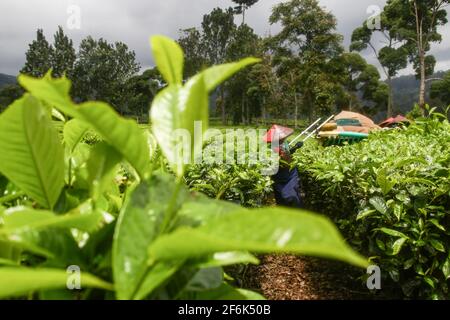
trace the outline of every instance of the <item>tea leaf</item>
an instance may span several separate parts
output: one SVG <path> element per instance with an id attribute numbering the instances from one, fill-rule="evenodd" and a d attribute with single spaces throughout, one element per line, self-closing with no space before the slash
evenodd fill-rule
<path id="1" fill-rule="evenodd" d="M 0 283 L 2 284 L 0 287 L 0 298 L 11 297 L 17 297 L 22 296 L 34 291 L 61 288 L 67 288 L 68 274 L 65 270 L 55 269 L 42 269 L 20 268 L 0 268 Z M 81 282 L 81 288 L 88 288 L 86 287 L 97 288 L 107 290 L 113 290 L 113 286 L 106 282 L 86 272 L 81 272 L 80 276 Z"/>
<path id="2" fill-rule="evenodd" d="M 63 135 L 64 137 L 64 142 L 71 152 L 72 151 L 73 151 L 78 144 L 82 139 L 88 130 L 89 129 L 89 125 L 82 121 L 78 119 L 73 119 L 69 121 L 64 125 Z"/>
<path id="3" fill-rule="evenodd" d="M 276 252 L 288 252 L 307 255 L 313 255 L 341 260 L 362 267 L 367 266 L 367 261 L 347 246 L 332 223 L 326 218 L 306 212 L 302 212 L 278 208 L 267 208 L 256 210 L 231 213 L 214 219 L 195 229 L 191 228 L 180 228 L 170 234 L 158 238 L 149 248 L 150 259 L 154 261 L 177 259 L 196 258 L 217 252 L 236 251 L 248 251 L 257 253 Z"/>
<path id="4" fill-rule="evenodd" d="M 169 38 L 162 36 L 153 36 L 150 40 L 154 58 L 159 71 L 169 85 L 180 85 L 183 79 L 184 57 L 183 52 L 181 48 L 176 42 Z"/>
<path id="5" fill-rule="evenodd" d="M 147 182 L 143 182 L 131 193 L 127 202 L 121 212 L 115 229 L 113 248 L 113 267 L 114 281 L 116 285 L 116 293 L 118 299 L 133 299 L 147 277 L 155 277 L 151 270 L 148 276 L 147 252 L 148 246 L 159 236 L 161 225 L 165 217 L 168 213 L 168 207 L 175 189 L 175 184 L 173 180 L 170 176 L 162 175 L 155 175 Z M 175 210 L 177 210 L 187 195 L 186 191 L 183 189 L 178 198 Z M 161 277 L 161 274 L 172 273 L 172 269 L 162 266 L 161 270 L 157 270 L 157 277 Z"/>
<path id="6" fill-rule="evenodd" d="M 53 208 L 61 192 L 64 182 L 64 154 L 62 145 L 48 115 L 45 110 L 37 99 L 27 94 L 22 98 L 13 103 L 7 110 L 0 115 L 0 136 L 9 138 L 0 140 L 0 171 L 10 180 L 45 208 Z"/>
<path id="7" fill-rule="evenodd" d="M 203 77 L 205 82 L 206 87 L 208 92 L 212 91 L 218 86 L 236 73 L 248 66 L 255 64 L 260 62 L 262 60 L 255 58 L 245 58 L 240 61 L 232 63 L 223 64 L 211 67 L 201 72 L 193 78 Z"/>
<path id="8" fill-rule="evenodd" d="M 70 97 L 71 82 L 65 77 L 55 79 L 51 77 L 51 71 L 49 71 L 43 78 L 39 79 L 22 74 L 18 78 L 18 82 L 29 92 L 36 98 L 45 102 L 58 109 L 67 115 L 74 117 L 76 114 L 76 110 L 74 109 L 74 105 Z"/>
<path id="9" fill-rule="evenodd" d="M 186 164 L 191 163 L 195 152 L 202 152 L 203 133 L 207 130 L 209 117 L 208 100 L 208 94 L 202 77 L 198 77 L 195 81 L 191 80 L 184 86 L 169 86 L 158 94 L 153 101 L 151 109 L 152 131 L 158 142 L 165 156 L 178 176 L 184 175 L 184 168 Z M 198 122 L 201 126 L 200 132 L 195 132 L 195 123 Z"/>
<path id="10" fill-rule="evenodd" d="M 77 106 L 78 117 L 86 122 L 93 128 L 133 166 L 139 174 L 142 180 L 147 176 L 150 164 L 150 153 L 146 135 L 139 127 L 135 121 L 123 119 L 107 104 L 100 102 L 88 102 Z"/>

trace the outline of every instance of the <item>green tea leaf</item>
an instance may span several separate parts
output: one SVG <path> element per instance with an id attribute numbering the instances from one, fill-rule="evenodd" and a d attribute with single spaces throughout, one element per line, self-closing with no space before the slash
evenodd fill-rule
<path id="1" fill-rule="evenodd" d="M 141 130 L 135 121 L 123 119 L 108 104 L 100 102 L 88 102 L 77 106 L 78 116 L 93 128 L 131 164 L 139 174 L 142 180 L 146 177 L 149 170 L 150 162 L 150 152 L 147 138 L 142 129 Z"/>
<path id="2" fill-rule="evenodd" d="M 87 163 L 88 178 L 88 182 L 91 188 L 91 194 L 93 199 L 95 200 L 99 198 L 104 190 L 108 188 L 113 181 L 115 171 L 114 170 L 120 162 L 122 158 L 121 154 L 112 147 L 105 143 L 99 143 L 91 150 L 90 157 Z"/>
<path id="3" fill-rule="evenodd" d="M 184 86 L 170 86 L 160 92 L 155 98 L 152 104 L 151 111 L 152 131 L 162 150 L 167 159 L 178 176 L 183 176 L 185 164 L 190 164 L 195 154 L 201 154 L 203 138 L 203 134 L 208 128 L 209 113 L 208 102 L 208 94 L 202 77 L 198 77 L 195 81 L 190 81 Z M 200 130 L 195 130 L 196 121 L 201 126 Z"/>
<path id="4" fill-rule="evenodd" d="M 398 255 L 400 251 L 404 244 L 407 240 L 406 238 L 399 238 L 401 239 L 396 240 L 394 244 L 393 243 L 392 251 L 392 255 Z"/>
<path id="5" fill-rule="evenodd" d="M 438 240 L 434 239 L 432 239 L 431 238 L 430 243 L 432 246 L 432 247 L 441 252 L 446 252 L 445 248 L 442 242 Z"/>
<path id="6" fill-rule="evenodd" d="M 73 117 L 77 114 L 70 96 L 71 81 L 64 77 L 56 79 L 51 77 L 51 71 L 49 71 L 43 78 L 39 79 L 22 74 L 18 77 L 18 81 L 22 87 L 23 87 L 35 97 L 40 100 L 44 101 L 54 107 L 58 109 L 67 115 Z"/>
<path id="7" fill-rule="evenodd" d="M 379 228 L 374 230 L 379 230 L 386 234 L 396 237 L 398 237 L 408 239 L 408 237 L 404 234 L 398 231 L 392 229 L 386 228 Z"/>
<path id="8" fill-rule="evenodd" d="M 240 206 L 227 201 L 214 200 L 198 193 L 197 195 L 193 196 L 183 204 L 178 213 L 178 216 L 181 222 L 189 223 L 190 226 L 197 226 L 206 223 L 207 221 L 219 216 L 240 210 L 240 211 L 245 210 Z"/>
<path id="9" fill-rule="evenodd" d="M 259 260 L 253 255 L 247 252 L 218 252 L 205 259 L 202 259 L 198 261 L 192 262 L 196 267 L 203 268 L 209 268 L 214 267 L 227 266 L 237 264 L 249 264 L 247 263 L 255 264 L 259 264 Z"/>
<path id="10" fill-rule="evenodd" d="M 69 275 L 65 270 L 55 269 L 42 269 L 20 268 L 2 268 L 0 270 L 0 283 L 2 284 L 0 287 L 0 298 L 6 298 L 22 296 L 34 291 L 50 289 L 66 288 Z M 81 271 L 81 288 L 85 288 L 89 287 L 93 288 L 97 288 L 105 290 L 113 290 L 113 286 L 110 284 L 88 273 Z"/>
<path id="11" fill-rule="evenodd" d="M 36 210 L 23 207 L 13 208 L 5 211 L 4 220 L 4 227 L 0 229 L 0 234 L 7 234 L 16 233 L 30 229 L 37 230 L 49 228 L 64 228 L 69 229 L 73 228 L 89 232 L 95 230 L 102 218 L 102 215 L 91 208 L 86 210 L 88 212 L 82 212 L 85 210 L 77 210 L 77 212 L 71 213 L 64 215 L 57 215 L 50 211 Z"/>
<path id="12" fill-rule="evenodd" d="M 188 281 L 183 290 L 184 291 L 200 291 L 213 289 L 219 287 L 223 281 L 223 272 L 221 268 L 216 267 L 207 268 L 198 270 L 194 276 Z"/>
<path id="13" fill-rule="evenodd" d="M 178 43 L 177 43 L 171 39 L 164 36 L 153 36 L 150 40 L 154 58 L 159 71 L 169 85 L 181 85 L 183 78 L 184 58 L 183 51 Z"/>
<path id="14" fill-rule="evenodd" d="M 211 67 L 201 72 L 193 78 L 200 77 L 204 77 L 205 84 L 208 92 L 212 91 L 218 86 L 236 73 L 248 66 L 255 64 L 260 62 L 262 60 L 255 58 L 246 58 L 237 62 L 224 64 Z"/>
<path id="15" fill-rule="evenodd" d="M 379 170 L 377 177 L 377 182 L 381 189 L 384 195 L 387 195 L 393 188 L 396 184 L 396 182 L 391 180 L 387 177 L 386 169 L 384 168 L 383 168 Z"/>
<path id="16" fill-rule="evenodd" d="M 180 259 L 197 258 L 218 252 L 237 251 L 248 251 L 257 253 L 278 252 L 289 252 L 298 254 L 311 255 L 341 260 L 359 266 L 364 267 L 368 265 L 367 261 L 347 246 L 337 230 L 329 220 L 321 216 L 302 211 L 297 211 L 279 208 L 267 208 L 256 210 L 231 213 L 211 220 L 206 224 L 195 229 L 191 228 L 180 228 L 168 235 L 164 235 L 159 238 L 150 246 L 149 251 L 151 261 L 164 261 L 174 259 Z"/>
<path id="17" fill-rule="evenodd" d="M 132 192 L 128 201 L 123 208 L 120 214 L 114 235 L 113 252 L 113 271 L 117 297 L 119 299 L 133 299 L 138 291 L 148 272 L 147 256 L 147 250 L 150 244 L 159 236 L 161 225 L 168 211 L 168 206 L 171 200 L 176 187 L 172 177 L 167 175 L 153 175 L 151 179 L 147 182 L 143 182 Z M 177 200 L 175 208 L 176 211 L 187 196 L 187 191 L 182 190 Z M 163 268 L 157 271 L 157 276 L 160 277 L 160 273 L 170 272 L 171 268 Z"/>
<path id="18" fill-rule="evenodd" d="M 158 263 L 150 268 L 144 278 L 142 283 L 139 287 L 133 298 L 133 299 L 138 300 L 144 299 L 169 279 L 176 274 L 176 273 L 182 266 L 184 262 L 174 261 L 169 261 L 167 262 L 162 262 Z"/>
<path id="19" fill-rule="evenodd" d="M 28 94 L 14 102 L 0 117 L 0 136 L 9 138 L 0 140 L 0 171 L 16 185 L 45 208 L 53 208 L 61 192 L 64 182 L 64 151 L 58 135 L 47 113 L 38 100 Z"/>
<path id="20" fill-rule="evenodd" d="M 82 139 L 87 132 L 89 128 L 89 125 L 82 121 L 78 119 L 73 119 L 69 121 L 64 125 L 63 135 L 64 137 L 64 142 L 71 152 L 72 151 L 73 151 L 78 144 Z"/>
<path id="21" fill-rule="evenodd" d="M 448 280 L 450 277 L 450 255 L 445 261 L 442 267 L 442 271 L 444 275 L 446 280 Z"/>
<path id="22" fill-rule="evenodd" d="M 379 212 L 383 214 L 386 214 L 388 209 L 386 204 L 383 198 L 379 197 L 374 197 L 369 200 L 369 201 L 375 209 Z"/>

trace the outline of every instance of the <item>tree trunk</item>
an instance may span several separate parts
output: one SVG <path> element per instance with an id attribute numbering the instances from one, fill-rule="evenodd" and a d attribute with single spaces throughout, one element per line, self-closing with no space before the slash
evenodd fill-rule
<path id="1" fill-rule="evenodd" d="M 420 80 L 419 96 L 419 100 L 418 104 L 423 115 L 425 114 L 425 51 L 425 47 L 423 29 L 423 21 L 420 16 L 418 6 L 417 0 L 414 0 L 414 5 L 416 25 L 417 39 L 418 52 L 419 56 Z"/>
<path id="2" fill-rule="evenodd" d="M 419 52 L 420 66 L 420 79 L 419 100 L 419 105 L 423 115 L 424 113 L 425 115 L 425 94 L 426 86 L 425 61 L 425 51 L 421 48 Z"/>
<path id="3" fill-rule="evenodd" d="M 246 111 L 246 116 L 247 114 L 246 119 L 247 123 L 245 124 L 249 125 L 251 122 L 249 106 L 247 102 L 248 101 L 244 101 L 247 103 L 245 103 Z"/>
<path id="4" fill-rule="evenodd" d="M 241 120 L 242 124 L 246 125 L 245 124 L 245 104 L 244 99 L 246 98 L 242 97 L 241 102 Z"/>
<path id="5" fill-rule="evenodd" d="M 387 118 L 389 118 L 393 116 L 393 92 L 392 79 L 390 75 L 389 75 L 387 80 L 388 80 L 389 93 L 388 100 L 387 114 Z"/>
<path id="6" fill-rule="evenodd" d="M 226 115 L 225 110 L 224 95 L 224 91 L 222 87 L 221 85 L 219 93 L 220 99 L 219 98 L 221 110 L 221 117 L 222 125 L 226 126 Z"/>
<path id="7" fill-rule="evenodd" d="M 264 126 L 266 126 L 266 97 L 263 97 L 262 113 L 263 123 Z"/>
<path id="8" fill-rule="evenodd" d="M 297 96 L 298 95 L 294 94 L 295 111 L 295 116 L 294 127 L 297 128 L 298 128 L 298 101 Z"/>

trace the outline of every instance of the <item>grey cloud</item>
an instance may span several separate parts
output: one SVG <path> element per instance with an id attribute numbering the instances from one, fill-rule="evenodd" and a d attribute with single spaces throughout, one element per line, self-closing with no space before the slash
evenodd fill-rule
<path id="1" fill-rule="evenodd" d="M 4 0 L 0 1 L 0 73 L 16 74 L 23 64 L 28 44 L 34 39 L 37 28 L 43 28 L 49 41 L 59 24 L 65 26 L 68 17 L 67 7 L 72 4 L 78 5 L 82 11 L 82 30 L 66 30 L 77 46 L 81 40 L 88 35 L 105 38 L 111 41 L 122 41 L 128 44 L 131 49 L 135 50 L 138 59 L 144 68 L 153 65 L 148 42 L 149 36 L 153 34 L 162 34 L 175 38 L 179 35 L 179 30 L 193 26 L 199 26 L 203 15 L 209 12 L 215 7 L 226 7 L 234 5 L 230 0 L 130 0 L 126 1 L 110 0 Z M 338 31 L 344 35 L 344 44 L 348 46 L 352 30 L 360 25 L 368 16 L 366 11 L 369 5 L 383 6 L 386 0 L 320 0 L 321 4 L 335 15 L 338 21 Z M 269 25 L 268 20 L 273 6 L 281 0 L 261 0 L 247 12 L 247 21 L 260 35 L 275 34 L 279 27 Z M 450 39 L 446 39 L 436 49 L 439 53 L 439 58 L 443 61 L 450 59 L 444 52 L 450 48 Z M 376 63 L 370 51 L 363 53 L 371 63 Z M 450 29 L 446 27 L 444 34 L 449 34 Z"/>

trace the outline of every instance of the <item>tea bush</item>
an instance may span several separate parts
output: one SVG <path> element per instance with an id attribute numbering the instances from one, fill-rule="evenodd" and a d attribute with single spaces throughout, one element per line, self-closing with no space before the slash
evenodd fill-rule
<path id="1" fill-rule="evenodd" d="M 430 118 L 420 118 L 407 129 L 398 129 L 373 133 L 368 140 L 357 144 L 340 147 L 335 146 L 323 148 L 315 142 L 309 143 L 295 154 L 295 159 L 301 175 L 307 203 L 310 208 L 327 215 L 333 219 L 348 240 L 355 249 L 371 257 L 374 263 L 380 266 L 383 274 L 401 288 L 407 297 L 449 298 L 450 256 L 450 124 L 444 116 L 431 112 Z"/>

